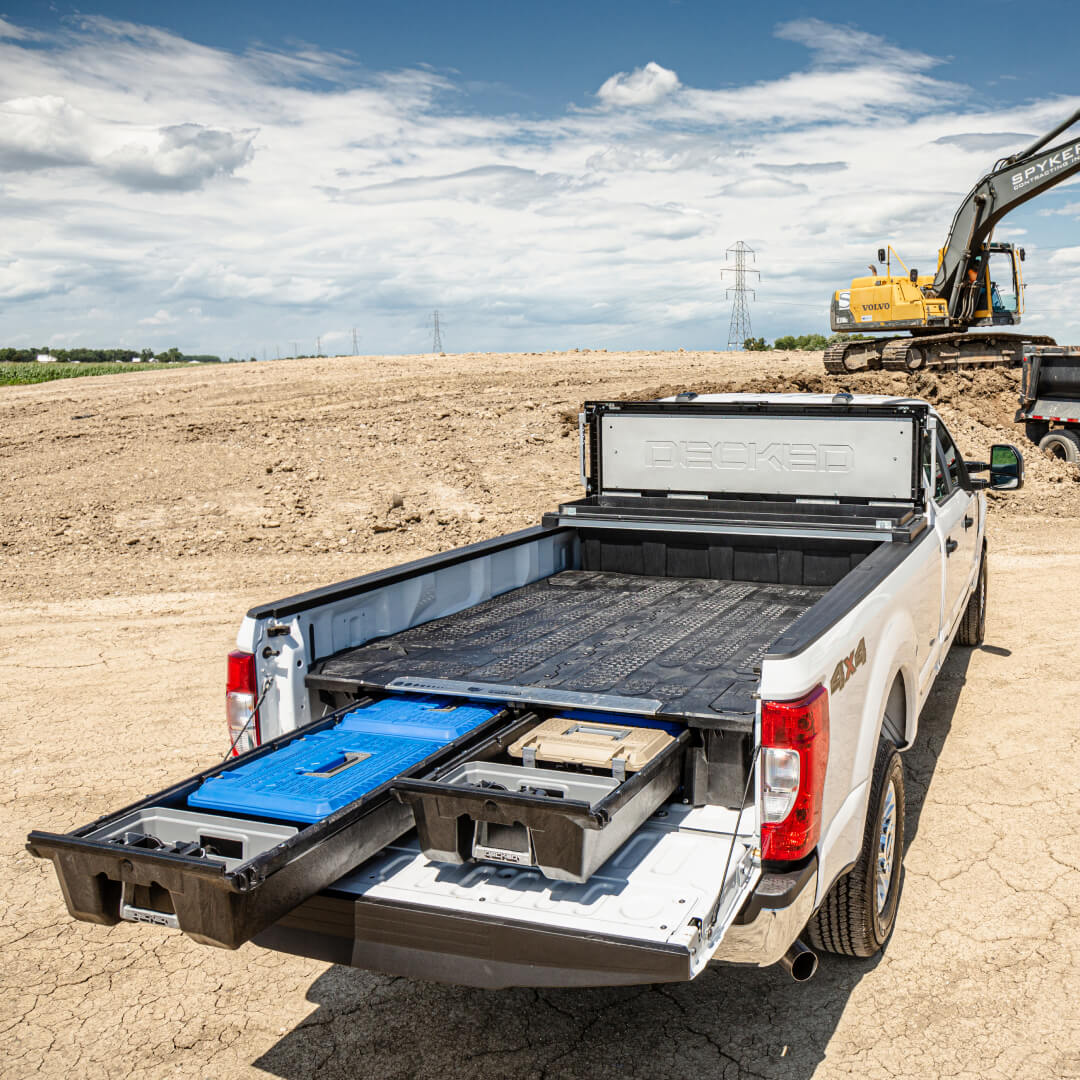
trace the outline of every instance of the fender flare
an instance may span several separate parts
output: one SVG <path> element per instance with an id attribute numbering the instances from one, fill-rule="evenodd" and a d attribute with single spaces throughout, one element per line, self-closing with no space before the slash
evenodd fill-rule
<path id="1" fill-rule="evenodd" d="M 906 610 L 893 612 L 879 637 L 869 676 L 869 683 L 865 697 L 860 739 L 856 753 L 852 783 L 853 788 L 869 778 L 885 721 L 886 710 L 897 679 L 901 679 L 904 695 L 904 715 L 902 719 L 902 740 L 897 747 L 902 750 L 910 746 L 914 740 L 917 727 L 916 703 L 917 699 L 916 634 L 913 620 Z"/>

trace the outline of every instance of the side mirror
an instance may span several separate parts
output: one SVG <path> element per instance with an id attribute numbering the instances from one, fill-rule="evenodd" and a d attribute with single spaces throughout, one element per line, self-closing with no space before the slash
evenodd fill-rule
<path id="1" fill-rule="evenodd" d="M 990 487 L 995 490 L 1017 490 L 1023 486 L 1024 478 L 1024 464 L 1022 455 L 1016 447 L 1010 444 L 994 444 L 991 449 L 990 468 Z"/>
<path id="2" fill-rule="evenodd" d="M 1019 256 L 1021 262 L 1025 261 L 1026 257 L 1026 253 L 1024 248 L 1020 247 L 1018 250 Z"/>
<path id="3" fill-rule="evenodd" d="M 912 284 L 916 284 L 918 277 L 918 273 L 917 269 L 913 268 L 909 272 L 909 278 Z"/>
<path id="4" fill-rule="evenodd" d="M 886 262 L 886 252 L 885 248 L 879 248 L 877 252 L 877 259 L 878 263 L 882 263 Z"/>

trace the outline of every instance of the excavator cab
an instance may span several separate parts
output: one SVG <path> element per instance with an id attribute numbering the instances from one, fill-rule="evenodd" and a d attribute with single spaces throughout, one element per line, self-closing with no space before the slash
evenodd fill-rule
<path id="1" fill-rule="evenodd" d="M 977 284 L 973 287 L 971 300 L 973 307 L 968 325 L 975 326 L 1014 325 L 1020 323 L 1024 305 L 1024 289 L 1021 264 L 1025 251 L 1008 243 L 988 243 L 982 252 L 976 272 Z"/>

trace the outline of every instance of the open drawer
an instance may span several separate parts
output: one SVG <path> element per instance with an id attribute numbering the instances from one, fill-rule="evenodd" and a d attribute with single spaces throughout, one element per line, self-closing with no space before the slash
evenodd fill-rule
<path id="1" fill-rule="evenodd" d="M 664 725 L 639 718 L 581 714 L 543 720 L 531 714 L 470 747 L 467 753 L 424 774 L 398 779 L 393 786 L 397 797 L 412 808 L 420 845 L 426 857 L 436 862 L 460 864 L 471 860 L 535 867 L 548 879 L 584 884 L 673 794 L 683 779 L 683 763 L 690 732 L 677 725 Z M 630 751 L 631 772 L 624 757 L 616 754 L 608 769 L 588 757 L 596 748 L 586 745 L 583 757 L 572 749 L 551 751 L 546 762 L 544 746 L 531 736 L 561 722 L 565 729 L 595 742 L 597 732 L 650 733 L 660 739 L 646 760 L 635 761 Z"/>
<path id="2" fill-rule="evenodd" d="M 234 949 L 413 828 L 412 808 L 391 795 L 397 776 L 424 775 L 513 722 L 513 714 L 496 706 L 408 697 L 355 703 L 226 763 L 220 764 L 67 834 L 32 831 L 26 846 L 33 855 L 53 861 L 70 914 L 81 920 L 112 926 L 122 919 L 176 927 L 202 943 Z M 412 720 L 391 708 L 393 700 L 426 712 Z"/>

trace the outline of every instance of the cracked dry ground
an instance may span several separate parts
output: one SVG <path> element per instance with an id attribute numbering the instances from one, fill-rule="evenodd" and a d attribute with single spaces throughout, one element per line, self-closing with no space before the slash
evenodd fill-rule
<path id="1" fill-rule="evenodd" d="M 103 929 L 69 920 L 51 869 L 21 850 L 28 828 L 68 829 L 214 761 L 223 750 L 222 659 L 249 604 L 525 525 L 575 486 L 576 446 L 560 416 L 585 397 L 617 395 L 666 384 L 819 386 L 815 358 L 595 353 L 299 362 L 86 379 L 0 391 L 0 582 L 4 611 L 0 656 L 4 711 L 0 919 L 0 1075 L 86 1077 L 718 1077 L 1080 1077 L 1080 755 L 1075 703 L 1080 695 L 1074 594 L 1080 593 L 1080 517 L 1075 470 L 1033 460 L 1029 490 L 993 503 L 991 604 L 986 649 L 954 651 L 923 714 L 919 743 L 907 754 L 910 847 L 898 928 L 885 954 L 872 964 L 825 957 L 816 980 L 796 986 L 780 970 L 711 969 L 693 984 L 620 990 L 489 993 L 386 978 L 244 947 L 234 954 L 201 947 L 174 932 L 131 925 Z M 974 456 L 1007 432 L 1011 375 L 990 384 L 943 378 L 919 392 L 936 394 Z"/>

